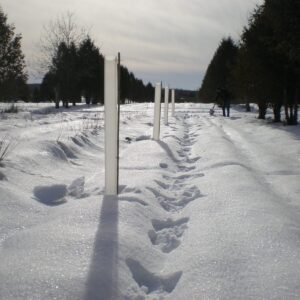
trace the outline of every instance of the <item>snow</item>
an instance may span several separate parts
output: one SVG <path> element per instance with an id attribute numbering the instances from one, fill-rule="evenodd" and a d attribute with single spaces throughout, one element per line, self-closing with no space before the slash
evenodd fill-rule
<path id="1" fill-rule="evenodd" d="M 120 195 L 116 198 L 104 196 L 104 122 L 103 107 L 80 105 L 74 108 L 56 110 L 49 104 L 22 104 L 17 114 L 1 114 L 0 138 L 10 141 L 13 146 L 2 163 L 0 169 L 0 299 L 124 299 L 129 300 L 176 299 L 300 299 L 300 165 L 300 126 L 290 127 L 256 119 L 256 112 L 246 113 L 238 106 L 233 107 L 231 118 L 223 118 L 217 109 L 214 116 L 209 115 L 210 104 L 177 104 L 175 117 L 170 117 L 168 126 L 162 124 L 160 143 L 151 139 L 153 128 L 153 104 L 130 104 L 121 107 Z"/>

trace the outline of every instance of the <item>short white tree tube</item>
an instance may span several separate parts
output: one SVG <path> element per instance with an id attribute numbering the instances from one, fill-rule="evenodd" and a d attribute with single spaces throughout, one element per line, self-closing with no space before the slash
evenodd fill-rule
<path id="1" fill-rule="evenodd" d="M 165 88 L 165 93 L 164 98 L 165 102 L 164 107 L 164 124 L 167 125 L 168 125 L 168 117 L 169 101 L 169 88 L 167 85 Z"/>
<path id="2" fill-rule="evenodd" d="M 118 145 L 118 82 L 117 61 L 117 57 L 105 57 L 104 84 L 105 116 L 105 195 L 116 196 L 118 193 L 118 162 L 117 164 L 118 156 L 117 158 L 118 153 L 117 149 Z"/>
<path id="3" fill-rule="evenodd" d="M 176 90 L 172 89 L 172 95 L 171 93 L 172 103 L 172 117 L 176 116 L 175 115 L 175 91 Z"/>
<path id="4" fill-rule="evenodd" d="M 156 83 L 155 88 L 155 99 L 154 110 L 154 114 L 153 139 L 158 141 L 159 139 L 160 131 L 160 127 L 161 109 L 161 94 L 162 84 L 160 83 Z"/>

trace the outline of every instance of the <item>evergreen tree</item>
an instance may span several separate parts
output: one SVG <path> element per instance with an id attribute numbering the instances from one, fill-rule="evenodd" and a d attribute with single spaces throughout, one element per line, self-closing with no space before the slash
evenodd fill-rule
<path id="1" fill-rule="evenodd" d="M 237 54 L 237 47 L 231 38 L 222 39 L 208 67 L 201 87 L 199 93 L 200 98 L 205 101 L 209 102 L 214 100 L 218 88 L 225 87 L 230 90 L 232 84 L 231 81 L 231 73 L 236 60 Z"/>
<path id="2" fill-rule="evenodd" d="M 58 104 L 56 97 L 55 91 L 56 83 L 57 85 L 55 74 L 52 72 L 50 71 L 46 73 L 42 81 L 41 88 L 41 98 L 44 100 L 50 101 L 54 101 L 56 102 L 56 106 L 57 108 L 59 107 Z"/>
<path id="3" fill-rule="evenodd" d="M 16 35 L 14 32 L 14 26 L 7 24 L 7 17 L 4 13 L 0 6 L 0 101 L 11 100 L 24 96 L 28 97 L 29 94 L 27 88 L 26 84 L 27 76 L 24 70 L 25 66 L 24 56 L 21 49 L 21 35 Z"/>
<path id="4" fill-rule="evenodd" d="M 286 122 L 291 125 L 297 124 L 300 82 L 300 23 L 299 19 L 300 13 L 300 2 L 297 0 L 291 0 L 287 1 L 281 0 L 266 0 L 265 3 L 264 8 L 267 21 L 273 29 L 274 33 L 273 42 L 273 51 L 281 58 L 283 73 L 283 101 L 285 105 Z"/>
<path id="5" fill-rule="evenodd" d="M 60 44 L 56 53 L 52 61 L 52 65 L 50 69 L 46 74 L 43 80 L 41 91 L 42 95 L 47 99 L 56 99 L 56 107 L 59 107 L 58 100 L 62 100 L 65 106 L 68 107 L 68 104 L 71 100 L 74 104 L 81 99 L 81 94 L 85 96 L 87 104 L 94 103 L 104 103 L 104 58 L 89 36 L 80 43 L 78 49 L 74 43 L 67 45 L 64 41 Z M 121 94 L 120 92 L 121 104 L 127 99 L 138 102 L 145 101 L 153 101 L 154 95 L 154 87 L 149 83 L 145 86 L 142 80 L 136 78 L 132 72 L 129 72 L 127 68 L 121 65 L 120 68 L 120 84 Z"/>
<path id="6" fill-rule="evenodd" d="M 271 0 L 266 0 L 263 5 L 257 7 L 249 21 L 248 27 L 244 28 L 239 49 L 238 60 L 234 73 L 235 88 L 239 95 L 247 99 L 251 98 L 259 105 L 259 118 L 265 118 L 266 110 L 269 104 L 273 105 L 274 121 L 280 121 L 282 104 L 284 104 L 287 124 L 297 124 L 297 115 L 299 91 L 299 71 L 300 23 L 299 21 L 300 9 L 299 1 Z"/>
<path id="7" fill-rule="evenodd" d="M 145 88 L 146 88 L 146 100 L 149 102 L 153 102 L 154 100 L 154 88 L 151 83 L 148 83 Z"/>
<path id="8" fill-rule="evenodd" d="M 129 72 L 127 68 L 121 65 L 120 68 L 120 97 L 121 103 L 125 103 L 125 100 L 130 98 L 129 97 L 130 81 Z"/>
<path id="9" fill-rule="evenodd" d="M 129 72 L 127 68 L 121 65 L 120 71 L 121 73 L 120 79 L 121 83 L 121 103 L 124 103 L 126 98 L 127 100 L 138 102 L 149 101 L 153 101 L 154 99 L 154 88 L 151 83 L 144 85 L 143 81 L 139 79 L 137 79 L 133 73 Z"/>
<path id="10" fill-rule="evenodd" d="M 74 104 L 80 100 L 79 71 L 79 62 L 77 49 L 74 43 L 71 43 L 68 47 L 63 41 L 59 46 L 56 56 L 54 57 L 51 72 L 54 75 L 56 84 L 54 89 L 56 89 L 58 98 L 63 101 L 63 104 L 67 109 L 70 101 Z"/>
<path id="11" fill-rule="evenodd" d="M 249 21 L 248 27 L 244 29 L 241 40 L 237 62 L 234 73 L 234 79 L 236 91 L 244 98 L 252 98 L 258 104 L 259 110 L 259 114 L 258 118 L 264 119 L 267 111 L 268 104 L 273 104 L 275 120 L 280 122 L 280 112 L 282 104 L 282 75 L 283 73 L 281 59 L 272 49 L 274 31 L 266 19 L 265 14 L 264 5 L 256 9 Z"/>
<path id="12" fill-rule="evenodd" d="M 80 86 L 83 93 L 86 99 L 86 103 L 89 104 L 91 103 L 91 99 L 93 99 L 93 103 L 98 103 L 96 102 L 104 103 L 104 58 L 101 54 L 99 48 L 97 48 L 91 39 L 92 38 L 88 37 L 80 44 L 78 52 L 79 62 L 79 68 Z"/>

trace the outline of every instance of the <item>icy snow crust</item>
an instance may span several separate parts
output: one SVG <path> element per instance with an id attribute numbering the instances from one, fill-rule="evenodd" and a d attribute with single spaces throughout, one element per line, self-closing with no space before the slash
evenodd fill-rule
<path id="1" fill-rule="evenodd" d="M 300 299 L 300 159 L 299 126 L 290 128 L 255 119 L 255 113 L 244 113 L 238 106 L 233 109 L 231 118 L 224 119 L 217 110 L 215 117 L 209 115 L 210 105 L 178 104 L 175 118 L 169 118 L 169 126 L 161 125 L 161 142 L 152 141 L 153 104 L 124 105 L 121 112 L 120 193 L 118 199 L 104 196 L 104 151 L 103 108 L 82 106 L 56 111 L 47 105 L 24 105 L 18 114 L 1 114 L 0 137 L 6 136 L 15 144 L 0 169 L 0 300 L 25 299 L 124 299 L 128 300 L 161 299 Z"/>

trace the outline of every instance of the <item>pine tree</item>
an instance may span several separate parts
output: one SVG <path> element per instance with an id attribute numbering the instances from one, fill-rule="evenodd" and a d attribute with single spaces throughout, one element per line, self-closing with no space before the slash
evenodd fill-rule
<path id="1" fill-rule="evenodd" d="M 277 55 L 281 57 L 283 72 L 283 101 L 285 105 L 285 112 L 287 124 L 292 125 L 297 124 L 300 83 L 300 23 L 299 19 L 300 13 L 300 2 L 297 0 L 266 0 L 264 7 L 267 21 L 273 29 L 274 33 L 273 42 L 273 50 Z"/>
<path id="2" fill-rule="evenodd" d="M 74 43 L 72 43 L 68 46 L 63 42 L 59 45 L 57 53 L 53 60 L 53 64 L 51 68 L 51 72 L 54 76 L 56 85 L 55 84 L 54 90 L 57 90 L 58 98 L 63 101 L 63 105 L 68 109 L 69 102 L 72 102 L 74 106 L 76 102 L 80 101 L 81 92 L 79 82 L 79 64 L 78 51 Z"/>
<path id="3" fill-rule="evenodd" d="M 259 105 L 259 118 L 265 118 L 267 106 L 271 104 L 273 108 L 274 117 L 274 121 L 280 121 L 281 117 L 281 109 L 284 103 L 286 118 L 288 124 L 297 124 L 297 110 L 298 110 L 300 58 L 300 24 L 299 20 L 300 10 L 300 4 L 298 0 L 266 0 L 264 4 L 256 8 L 249 22 L 242 35 L 238 56 L 238 61 L 234 73 L 235 88 L 241 97 L 251 98 Z"/>
<path id="4" fill-rule="evenodd" d="M 231 73 L 236 60 L 237 52 L 237 47 L 231 38 L 222 39 L 209 65 L 203 80 L 203 82 L 199 92 L 200 98 L 205 101 L 213 101 L 216 95 L 217 88 L 225 87 L 230 90 L 231 86 Z"/>
<path id="5" fill-rule="evenodd" d="M 52 64 L 49 70 L 44 77 L 42 84 L 41 92 L 43 97 L 49 100 L 56 99 L 56 107 L 59 108 L 58 101 L 62 99 L 64 106 L 68 107 L 68 103 L 72 101 L 74 106 L 80 99 L 82 94 L 85 96 L 87 104 L 104 103 L 104 58 L 90 37 L 86 37 L 77 48 L 73 41 L 69 45 L 64 42 L 60 43 L 55 55 L 52 60 Z M 137 102 L 146 101 L 153 101 L 154 95 L 154 87 L 149 83 L 145 86 L 142 80 L 136 78 L 134 74 L 125 67 L 121 65 L 120 72 L 121 103 L 124 103 L 126 98 Z"/>
<path id="6" fill-rule="evenodd" d="M 26 85 L 27 76 L 24 70 L 25 66 L 24 56 L 21 49 L 21 35 L 16 35 L 14 32 L 15 29 L 13 25 L 9 25 L 7 22 L 7 17 L 4 13 L 0 6 L 0 101 L 11 100 L 15 99 L 24 95 L 28 93 Z"/>
<path id="7" fill-rule="evenodd" d="M 44 100 L 51 101 L 55 101 L 56 103 L 56 108 L 59 108 L 59 104 L 57 101 L 55 93 L 55 88 L 57 84 L 55 75 L 54 73 L 49 71 L 49 72 L 46 73 L 42 81 L 41 88 L 41 98 Z"/>
<path id="8" fill-rule="evenodd" d="M 91 99 L 94 104 L 98 102 L 104 103 L 104 58 L 101 54 L 99 48 L 97 48 L 91 39 L 92 38 L 88 37 L 80 44 L 78 52 L 79 62 L 79 68 L 80 86 L 83 93 L 86 99 L 86 103 L 90 105 Z"/>
<path id="9" fill-rule="evenodd" d="M 268 105 L 272 104 L 274 111 L 274 121 L 280 121 L 280 112 L 282 104 L 282 90 L 283 74 L 281 58 L 273 51 L 274 45 L 273 39 L 274 37 L 274 30 L 267 21 L 264 6 L 259 6 L 254 12 L 249 21 L 248 27 L 244 28 L 239 49 L 238 58 L 234 72 L 235 86 L 236 90 L 242 98 L 251 99 L 256 102 L 259 108 L 259 118 L 264 120 Z"/>

